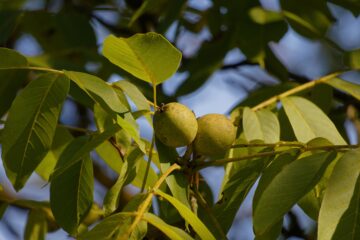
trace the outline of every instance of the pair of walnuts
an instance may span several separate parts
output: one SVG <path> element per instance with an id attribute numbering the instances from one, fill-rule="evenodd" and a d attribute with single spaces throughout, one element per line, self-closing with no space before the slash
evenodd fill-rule
<path id="1" fill-rule="evenodd" d="M 196 154 L 208 156 L 216 155 L 222 153 L 231 147 L 236 137 L 236 130 L 232 122 L 223 115 L 219 114 L 208 114 L 196 119 L 195 114 L 187 107 L 181 104 L 173 102 L 162 106 L 157 110 L 154 116 L 154 129 L 156 137 L 164 144 L 171 147 L 179 147 L 189 145 L 193 142 L 193 148 Z"/>

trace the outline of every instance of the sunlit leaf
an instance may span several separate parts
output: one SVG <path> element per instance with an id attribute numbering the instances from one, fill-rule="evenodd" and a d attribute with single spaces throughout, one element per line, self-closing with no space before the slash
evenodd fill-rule
<path id="1" fill-rule="evenodd" d="M 99 103 L 105 110 L 109 109 L 115 112 L 119 113 L 126 112 L 128 108 L 122 104 L 117 96 L 116 92 L 112 88 L 112 87 L 107 84 L 101 79 L 95 76 L 85 73 L 70 71 L 64 71 L 65 75 L 69 77 L 73 81 L 95 101 Z"/>
<path id="2" fill-rule="evenodd" d="M 13 103 L 8 116 L 3 134 L 3 138 L 7 139 L 3 144 L 3 150 L 2 155 L 7 174 L 13 185 L 16 190 L 20 190 L 24 185 L 28 178 L 40 163 L 50 148 L 52 143 L 56 128 L 58 119 L 63 102 L 67 94 L 69 87 L 69 80 L 65 77 L 60 75 L 46 74 L 34 80 L 17 96 Z"/>
<path id="3" fill-rule="evenodd" d="M 153 214 L 149 213 L 145 213 L 143 217 L 143 219 L 150 223 L 150 224 L 154 226 L 160 230 L 167 236 L 171 239 L 182 240 L 189 240 L 194 239 L 186 233 L 186 232 L 181 229 L 167 224 L 160 218 Z"/>
<path id="4" fill-rule="evenodd" d="M 173 46 L 160 34 L 151 32 L 144 34 L 137 34 L 129 38 L 118 38 L 112 35 L 107 37 L 104 42 L 103 54 L 107 58 L 114 64 L 125 70 L 138 78 L 156 85 L 166 80 L 175 73 L 179 65 L 181 58 L 181 53 Z"/>
<path id="5" fill-rule="evenodd" d="M 308 157 L 301 158 L 285 166 L 272 180 L 262 192 L 261 196 L 258 200 L 253 213 L 253 217 L 254 231 L 260 235 L 266 232 L 278 222 L 291 208 L 302 197 L 315 186 L 322 176 L 328 166 L 334 158 L 336 154 L 332 153 L 323 152 L 321 153 L 315 154 Z"/>
<path id="6" fill-rule="evenodd" d="M 244 133 L 246 138 L 249 142 L 255 140 L 261 140 L 267 143 L 277 143 L 280 139 L 280 127 L 279 122 L 275 114 L 268 110 L 264 109 L 254 112 L 249 108 L 245 108 L 243 114 L 243 125 Z"/>
<path id="7" fill-rule="evenodd" d="M 360 48 L 353 51 L 351 51 L 346 53 L 344 59 L 345 57 L 345 64 L 351 68 L 352 69 L 360 70 Z"/>
<path id="8" fill-rule="evenodd" d="M 334 144 L 346 144 L 345 140 L 342 137 L 337 130 L 335 126 L 327 116 L 326 114 L 321 111 L 318 107 L 309 101 L 303 98 L 294 96 L 281 99 L 283 106 L 292 126 L 295 134 L 298 140 L 305 143 L 313 139 L 318 137 L 322 137 L 328 140 Z"/>
<path id="9" fill-rule="evenodd" d="M 360 173 L 360 164 L 359 160 L 360 156 L 360 150 L 356 149 L 348 152 L 340 159 L 338 161 L 330 178 L 320 210 L 319 217 L 318 238 L 319 240 L 332 239 L 358 239 L 360 236 L 360 189 L 359 179 Z"/>
<path id="10" fill-rule="evenodd" d="M 44 214 L 41 210 L 32 209 L 29 213 L 25 229 L 24 238 L 26 240 L 44 240 L 46 236 L 47 230 L 47 222 L 46 218 Z"/>
<path id="11" fill-rule="evenodd" d="M 41 162 L 36 169 L 36 173 L 40 175 L 44 180 L 48 181 L 50 176 L 53 171 L 60 156 L 60 155 L 65 148 L 73 138 L 72 136 L 66 128 L 62 127 L 57 127 L 55 133 L 53 142 L 49 151 Z"/>
<path id="12" fill-rule="evenodd" d="M 166 178 L 166 182 L 173 196 L 183 203 L 186 207 L 190 208 L 188 200 L 188 182 L 185 175 L 174 171 L 171 175 Z M 157 139 L 155 141 L 158 152 L 160 164 L 161 172 L 165 172 L 176 160 L 179 156 L 175 149 L 170 147 L 166 146 Z"/>
<path id="13" fill-rule="evenodd" d="M 187 207 L 185 205 L 175 198 L 159 190 L 156 190 L 155 193 L 170 202 L 178 211 L 181 216 L 190 224 L 201 239 L 206 239 L 210 240 L 215 238 L 211 233 L 195 214 Z"/>

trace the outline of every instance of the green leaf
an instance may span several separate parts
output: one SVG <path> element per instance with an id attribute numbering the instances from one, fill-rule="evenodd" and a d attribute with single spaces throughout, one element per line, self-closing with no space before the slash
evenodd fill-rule
<path id="1" fill-rule="evenodd" d="M 50 150 L 38 166 L 35 171 L 41 177 L 46 181 L 48 181 L 50 176 L 53 171 L 60 156 L 62 152 L 65 148 L 71 141 L 73 138 L 72 136 L 66 128 L 62 127 L 57 127 L 55 132 L 54 139 L 51 146 Z"/>
<path id="2" fill-rule="evenodd" d="M 143 219 L 151 224 L 160 230 L 167 236 L 171 239 L 178 240 L 189 240 L 194 239 L 186 233 L 186 232 L 179 228 L 174 227 L 166 223 L 160 218 L 153 214 L 149 213 L 145 213 L 143 217 Z"/>
<path id="3" fill-rule="evenodd" d="M 6 45 L 6 41 L 11 37 L 20 21 L 21 21 L 23 14 L 21 11 L 9 11 L 5 10 L 0 7 L 2 10 L 0 13 L 0 32 L 2 33 L 0 37 L 0 44 L 2 45 Z"/>
<path id="4" fill-rule="evenodd" d="M 151 111 L 150 106 L 148 101 L 140 90 L 134 85 L 128 81 L 123 80 L 115 83 L 113 83 L 113 86 L 120 88 L 123 92 L 125 92 L 134 103 L 135 104 L 138 111 L 146 110 L 147 111 Z M 147 121 L 148 119 L 149 123 L 152 123 L 151 118 L 150 116 L 147 116 Z"/>
<path id="5" fill-rule="evenodd" d="M 18 191 L 23 187 L 28 178 L 40 163 L 50 148 L 52 143 L 56 128 L 58 119 L 63 102 L 65 100 L 69 87 L 69 80 L 65 77 L 60 75 L 46 74 L 34 80 L 17 96 L 12 105 L 7 119 L 2 137 L 7 140 L 3 144 L 3 150 L 2 155 L 4 162 L 6 172 L 14 187 Z"/>
<path id="6" fill-rule="evenodd" d="M 318 137 L 322 137 L 328 140 L 334 144 L 340 144 L 338 145 L 346 144 L 345 140 L 342 137 L 337 130 L 335 126 L 327 116 L 326 114 L 321 111 L 318 107 L 311 102 L 303 98 L 294 96 L 292 97 L 288 97 L 281 99 L 283 106 L 292 126 L 293 129 L 296 136 L 299 141 L 305 143 L 313 139 Z"/>
<path id="7" fill-rule="evenodd" d="M 251 9 L 250 8 L 249 14 L 253 21 L 260 24 L 265 24 L 278 21 L 283 19 L 283 16 L 278 12 L 266 10 L 261 7 L 255 7 Z"/>
<path id="8" fill-rule="evenodd" d="M 205 239 L 210 240 L 215 238 L 211 233 L 195 214 L 185 205 L 182 203 L 177 199 L 159 190 L 156 190 L 155 193 L 169 202 L 175 207 L 183 218 L 190 224 L 201 239 Z"/>
<path id="9" fill-rule="evenodd" d="M 3 216 L 9 205 L 8 203 L 0 200 L 0 220 L 1 220 Z"/>
<path id="10" fill-rule="evenodd" d="M 296 0 L 280 0 L 281 7 L 285 16 L 294 30 L 306 37 L 313 38 L 317 38 L 325 36 L 328 29 L 334 20 L 335 20 L 331 13 L 325 0 L 319 0 L 315 1 L 309 0 L 304 0 L 300 6 Z"/>
<path id="11" fill-rule="evenodd" d="M 104 212 L 105 217 L 109 215 L 117 209 L 119 201 L 120 194 L 123 187 L 128 176 L 128 163 L 126 160 L 122 166 L 122 167 L 118 178 L 114 185 L 112 186 L 106 194 L 104 200 L 103 204 Z"/>
<path id="12" fill-rule="evenodd" d="M 330 112 L 333 105 L 333 89 L 332 87 L 325 84 L 317 84 L 312 88 L 310 100 L 321 109 L 324 113 L 328 115 Z"/>
<path id="13" fill-rule="evenodd" d="M 174 172 L 166 178 L 166 182 L 173 196 L 190 209 L 190 206 L 188 200 L 188 181 L 185 175 L 178 172 Z M 166 146 L 162 143 L 156 138 L 155 143 L 158 152 L 160 164 L 160 169 L 163 174 L 173 163 L 175 163 L 179 156 L 175 149 L 170 147 Z"/>
<path id="14" fill-rule="evenodd" d="M 77 228 L 86 216 L 92 205 L 93 201 L 93 191 L 94 185 L 93 166 L 89 155 L 82 154 L 80 159 L 69 159 L 73 160 L 69 166 L 67 155 L 68 156 L 76 155 L 76 152 L 88 144 L 88 138 L 84 136 L 76 139 L 71 142 L 64 151 L 59 160 L 56 166 L 56 169 L 66 169 L 54 175 L 56 176 L 52 178 L 50 189 L 50 201 L 51 209 L 58 224 L 66 231 L 71 234 L 77 234 Z"/>
<path id="15" fill-rule="evenodd" d="M 326 82 L 326 83 L 333 87 L 345 92 L 351 95 L 357 99 L 360 100 L 360 84 L 357 84 L 349 82 L 339 78 L 333 78 L 327 81 Z"/>
<path id="16" fill-rule="evenodd" d="M 146 150 L 144 141 L 141 140 L 139 132 L 135 126 L 131 123 L 118 115 L 117 118 L 117 123 L 132 137 L 137 144 L 141 151 L 146 154 Z"/>
<path id="17" fill-rule="evenodd" d="M 1 102 L 0 107 L 0 117 L 9 109 L 15 97 L 18 90 L 26 78 L 27 70 L 12 69 L 10 68 L 17 67 L 27 67 L 28 65 L 26 58 L 16 51 L 10 49 L 4 48 L 0 48 L 0 56 L 2 56 L 0 59 L 0 98 Z"/>
<path id="18" fill-rule="evenodd" d="M 26 226 L 25 228 L 24 239 L 27 240 L 44 240 L 46 236 L 47 232 L 47 221 L 45 216 L 42 210 L 31 209 L 29 213 Z"/>
<path id="19" fill-rule="evenodd" d="M 145 178 L 145 174 L 147 165 L 147 161 L 143 158 L 142 158 L 137 161 L 136 168 L 136 176 L 134 180 L 132 182 L 133 185 L 139 188 L 143 187 L 142 186 L 143 180 Z M 146 188 L 153 187 L 156 182 L 158 179 L 158 175 L 157 175 L 152 167 L 150 167 L 148 175 L 146 180 L 145 187 Z"/>
<path id="20" fill-rule="evenodd" d="M 285 167 L 292 162 L 297 158 L 297 154 L 290 154 L 287 153 L 280 155 L 272 161 L 270 165 L 265 169 L 259 181 L 253 200 L 253 212 L 254 212 L 263 193 L 276 175 Z M 279 224 L 275 224 L 273 228 L 267 229 L 269 230 L 260 234 L 256 230 L 258 229 L 254 229 L 255 233 L 256 239 L 266 239 L 270 236 L 275 235 L 276 237 L 270 239 L 276 239 L 280 235 L 282 224 L 282 218 Z M 279 225 L 281 225 L 279 230 Z"/>
<path id="21" fill-rule="evenodd" d="M 84 234 L 80 236 L 80 239 L 89 240 L 97 240 L 101 239 L 104 240 L 108 240 L 121 239 L 120 237 L 125 235 L 126 234 L 128 229 L 131 225 L 133 220 L 133 216 L 128 213 L 122 213 L 122 212 L 110 216 L 106 218 L 98 224 L 92 229 Z"/>
<path id="22" fill-rule="evenodd" d="M 80 140 L 75 140 L 67 146 L 60 156 L 58 163 L 55 168 L 54 172 L 50 179 L 52 180 L 56 178 L 64 172 L 79 162 L 83 161 L 83 157 L 87 155 L 93 150 L 120 130 L 120 127 L 117 125 L 112 125 L 103 132 L 99 134 L 80 138 Z M 76 147 L 72 147 L 72 145 L 76 145 Z M 81 142 L 82 144 L 77 143 Z"/>
<path id="23" fill-rule="evenodd" d="M 314 187 L 321 178 L 328 166 L 337 155 L 333 153 L 321 152 L 323 153 L 314 154 L 308 157 L 301 158 L 285 166 L 271 181 L 262 192 L 261 196 L 258 200 L 253 213 L 253 217 L 254 231 L 260 235 L 267 232 L 272 227 L 290 210 L 292 206 Z"/>
<path id="24" fill-rule="evenodd" d="M 136 173 L 135 165 L 137 164 L 139 159 L 141 159 L 143 155 L 141 151 L 137 148 L 134 149 L 134 150 L 129 153 L 124 163 L 121 168 L 118 179 L 117 180 L 114 185 L 110 188 L 106 195 L 104 199 L 103 207 L 105 212 L 105 216 L 109 215 L 117 209 L 120 197 L 121 191 L 124 185 L 131 182 L 135 178 L 137 174 Z"/>
<path id="25" fill-rule="evenodd" d="M 145 81 L 153 84 L 154 86 L 166 80 L 175 73 L 180 63 L 182 53 L 173 46 L 160 34 L 150 32 L 145 34 L 136 34 L 129 38 L 118 38 L 112 35 L 108 36 L 104 41 L 103 54 L 111 62 L 138 78 Z"/>
<path id="26" fill-rule="evenodd" d="M 0 47 L 0 56 L 1 54 L 2 58 L 0 58 L 0 70 L 8 70 L 9 68 L 16 67 L 27 67 L 28 65 L 28 63 L 25 57 L 18 52 L 14 50 Z"/>
<path id="27" fill-rule="evenodd" d="M 267 143 L 277 143 L 280 139 L 280 127 L 279 122 L 275 114 L 268 110 L 264 109 L 254 112 L 249 108 L 245 108 L 243 114 L 243 125 L 244 133 L 246 138 L 249 142 L 255 140 L 261 140 Z"/>
<path id="28" fill-rule="evenodd" d="M 86 73 L 70 71 L 64 71 L 64 74 L 80 87 L 90 97 L 96 102 L 100 104 L 105 110 L 110 110 L 118 113 L 127 112 L 128 110 L 120 101 L 114 89 L 101 79 L 95 76 Z"/>
<path id="29" fill-rule="evenodd" d="M 150 106 L 148 101 L 143 94 L 135 85 L 128 81 L 124 80 L 121 80 L 123 81 L 119 81 L 112 84 L 115 85 L 115 86 L 121 88 L 123 92 L 125 92 L 134 103 L 136 106 L 138 111 L 139 110 L 150 110 Z"/>
<path id="30" fill-rule="evenodd" d="M 345 61 L 345 64 L 351 68 L 352 69 L 360 70 L 360 48 L 346 53 L 344 57 Z"/>
<path id="31" fill-rule="evenodd" d="M 359 160 L 360 156 L 360 149 L 352 150 L 343 155 L 342 159 L 339 159 L 330 178 L 321 206 L 319 215 L 318 236 L 318 240 L 333 239 L 359 239 L 360 235 L 360 211 L 359 213 L 360 206 L 360 184 L 359 186 L 360 178 L 360 164 Z"/>
<path id="32" fill-rule="evenodd" d="M 79 50 L 85 50 L 88 52 L 96 53 L 97 49 L 96 42 L 96 36 L 89 20 L 89 17 L 77 11 L 70 9 L 65 10 L 56 12 L 56 13 L 48 11 L 24 11 L 24 16 L 19 27 L 24 32 L 32 35 L 41 46 L 45 53 L 56 53 L 56 57 L 50 59 L 50 62 L 56 61 L 59 57 L 59 55 L 64 55 L 70 51 L 74 52 L 74 50 L 78 51 L 76 55 L 70 54 L 64 62 L 70 61 L 69 67 L 64 67 L 61 69 L 75 69 L 77 68 L 71 65 L 77 65 L 79 61 L 85 65 L 85 64 L 89 59 L 79 53 Z M 84 70 L 83 68 L 77 70 Z"/>
<path id="33" fill-rule="evenodd" d="M 223 228 L 224 232 L 227 232 L 230 228 L 233 222 L 237 212 L 240 206 L 260 175 L 262 170 L 266 165 L 270 158 L 264 158 L 262 159 L 258 159 L 246 162 L 240 162 L 235 165 L 232 165 L 232 169 L 228 172 L 234 171 L 224 185 L 221 194 L 220 198 L 214 206 L 213 210 L 215 217 L 221 221 L 221 225 Z M 207 220 L 207 224 L 209 227 L 210 220 Z"/>
<path id="34" fill-rule="evenodd" d="M 122 168 L 123 162 L 123 160 L 120 155 L 119 152 L 113 145 L 110 141 L 104 141 L 103 143 L 99 145 L 96 149 L 96 151 L 98 154 L 110 168 L 114 170 L 115 172 L 120 173 Z"/>

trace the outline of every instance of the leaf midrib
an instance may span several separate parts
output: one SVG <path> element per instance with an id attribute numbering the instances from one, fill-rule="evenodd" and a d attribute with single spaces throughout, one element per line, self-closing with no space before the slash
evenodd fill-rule
<path id="1" fill-rule="evenodd" d="M 149 70 L 146 66 L 143 61 L 139 56 L 133 49 L 129 43 L 124 39 L 123 40 L 124 42 L 129 48 L 136 58 L 140 63 L 146 73 L 149 77 L 151 82 L 155 87 L 156 83 L 156 82 L 153 76 Z"/>
<path id="2" fill-rule="evenodd" d="M 23 172 L 23 168 L 24 162 L 28 148 L 30 139 L 34 131 L 33 129 L 36 122 L 37 122 L 36 118 L 37 119 L 40 113 L 40 109 L 42 109 L 44 102 L 53 86 L 57 80 L 58 76 L 53 76 L 55 77 L 51 84 L 48 87 L 48 88 L 43 96 L 37 109 L 31 125 L 30 131 L 28 136 L 23 154 L 21 161 L 20 168 L 20 170 L 17 176 L 21 176 L 22 176 Z M 16 182 L 18 182 L 18 177 L 16 178 Z"/>

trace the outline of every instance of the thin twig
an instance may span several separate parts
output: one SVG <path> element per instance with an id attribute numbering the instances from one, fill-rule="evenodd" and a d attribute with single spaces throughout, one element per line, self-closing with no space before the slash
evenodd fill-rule
<path id="1" fill-rule="evenodd" d="M 236 158 L 228 158 L 222 159 L 206 162 L 202 162 L 196 165 L 194 170 L 199 170 L 207 167 L 214 166 L 220 166 L 231 162 L 235 162 L 252 159 L 253 158 L 257 158 L 262 157 L 271 156 L 282 153 L 283 153 L 289 150 L 285 150 L 281 151 L 273 151 L 258 153 Z"/>
<path id="2" fill-rule="evenodd" d="M 64 72 L 59 70 L 49 68 L 37 67 L 33 67 L 29 66 L 27 67 L 4 67 L 0 68 L 0 70 L 30 70 L 41 71 L 45 71 L 54 73 L 59 74 L 64 74 Z"/>
<path id="3" fill-rule="evenodd" d="M 181 167 L 177 164 L 175 163 L 167 169 L 165 173 L 159 178 L 152 189 L 148 194 L 145 200 L 144 201 L 140 206 L 137 212 L 136 219 L 135 217 L 134 221 L 130 227 L 127 232 L 127 236 L 131 236 L 130 235 L 137 225 L 141 220 L 144 214 L 147 210 L 149 206 L 151 203 L 152 198 L 154 194 L 154 191 L 157 190 L 166 179 L 168 175 L 170 175 L 173 171 L 181 169 Z"/>
<path id="4" fill-rule="evenodd" d="M 95 132 L 88 129 L 76 127 L 70 126 L 68 125 L 58 124 L 59 127 L 62 127 L 67 129 L 71 131 L 81 132 L 86 133 L 95 133 Z"/>
<path id="5" fill-rule="evenodd" d="M 149 170 L 151 165 L 152 159 L 153 154 L 152 154 L 154 146 L 155 140 L 155 136 L 153 133 L 153 135 L 149 151 L 149 155 L 148 159 L 145 173 L 141 188 L 141 194 L 144 191 L 148 176 Z"/>
<path id="6" fill-rule="evenodd" d="M 343 71 L 339 71 L 334 73 L 333 73 L 320 78 L 316 80 L 314 80 L 298 86 L 282 93 L 278 95 L 272 97 L 265 101 L 264 101 L 257 105 L 252 108 L 253 112 L 266 107 L 286 97 L 294 94 L 299 92 L 313 87 L 318 84 L 323 83 L 343 73 Z"/>
<path id="7" fill-rule="evenodd" d="M 232 162 L 236 162 L 250 159 L 255 158 L 270 156 L 271 156 L 289 151 L 289 149 L 287 149 L 287 150 L 263 152 L 236 158 L 228 158 L 205 162 L 200 163 L 195 166 L 194 170 L 198 170 L 211 166 L 219 166 Z M 306 145 L 302 146 L 300 145 L 296 146 L 292 146 L 300 148 L 303 152 L 307 151 L 324 150 L 338 150 L 359 148 L 360 146 L 360 145 L 337 145 L 315 146 L 308 146 Z"/>

